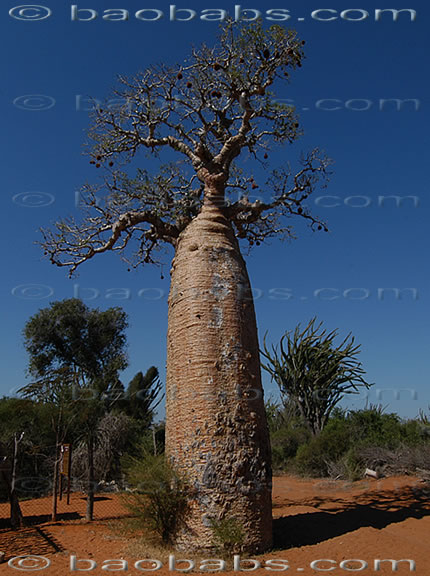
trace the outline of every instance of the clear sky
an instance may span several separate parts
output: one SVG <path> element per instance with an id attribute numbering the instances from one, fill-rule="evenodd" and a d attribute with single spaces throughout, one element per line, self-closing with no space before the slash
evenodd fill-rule
<path id="1" fill-rule="evenodd" d="M 295 102 L 305 134 L 297 144 L 270 152 L 274 167 L 295 159 L 301 151 L 321 146 L 334 161 L 334 174 L 327 190 L 316 193 L 311 201 L 312 211 L 327 222 L 331 233 L 312 233 L 303 222 L 296 222 L 297 239 L 288 244 L 277 242 L 256 249 L 246 257 L 254 290 L 260 338 L 268 331 L 268 342 L 277 342 L 283 333 L 316 315 L 328 329 L 338 328 L 343 337 L 351 331 L 362 347 L 361 360 L 373 387 L 367 394 L 367 401 L 410 418 L 429 406 L 429 239 L 429 76 L 425 62 L 430 48 L 430 10 L 424 1 L 412 3 L 416 17 L 405 11 L 394 21 L 391 12 L 380 14 L 363 2 L 363 9 L 348 10 L 348 4 L 334 0 L 320 13 L 316 2 L 252 1 L 240 6 L 260 10 L 265 17 L 287 18 L 279 24 L 295 28 L 306 42 L 304 66 L 293 74 L 292 82 L 279 90 L 278 97 Z M 158 269 L 143 268 L 130 274 L 116 255 L 103 255 L 81 267 L 79 277 L 69 281 L 66 270 L 55 267 L 43 259 L 40 248 L 33 243 L 41 237 L 37 230 L 61 217 L 79 214 L 79 190 L 86 181 L 96 182 L 98 175 L 81 152 L 89 122 L 90 97 L 102 100 L 109 94 L 118 74 L 131 76 L 155 62 L 181 63 L 193 45 L 215 41 L 219 23 L 202 20 L 203 10 L 216 6 L 234 16 L 235 3 L 226 1 L 216 4 L 194 0 L 175 5 L 197 12 L 176 12 L 176 21 L 170 21 L 168 2 L 79 0 L 73 21 L 70 3 L 64 0 L 41 0 L 43 7 L 23 9 L 7 0 L 0 10 L 0 36 L 2 40 L 1 134 L 2 194 L 1 366 L 0 394 L 11 395 L 26 382 L 27 358 L 21 333 L 28 318 L 52 301 L 80 295 L 87 304 L 103 309 L 120 304 L 130 316 L 128 335 L 130 365 L 122 378 L 127 383 L 136 372 L 157 365 L 164 381 L 165 369 L 169 264 L 167 257 L 163 280 Z M 111 21 L 101 18 L 114 8 L 129 10 L 129 20 Z M 364 407 L 366 396 L 349 397 L 346 406 Z M 264 375 L 266 395 L 277 394 L 275 385 Z M 252 18 L 255 13 L 242 11 L 242 17 Z M 283 12 L 265 13 L 279 7 Z"/>

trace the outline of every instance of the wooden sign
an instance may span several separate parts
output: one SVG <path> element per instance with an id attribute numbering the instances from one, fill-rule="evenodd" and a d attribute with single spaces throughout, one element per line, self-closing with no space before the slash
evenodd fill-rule
<path id="1" fill-rule="evenodd" d="M 66 475 L 64 476 L 69 476 L 70 472 L 70 465 L 71 461 L 70 457 L 71 451 L 71 445 L 69 444 L 62 444 L 61 447 L 61 459 L 60 470 L 61 474 Z"/>

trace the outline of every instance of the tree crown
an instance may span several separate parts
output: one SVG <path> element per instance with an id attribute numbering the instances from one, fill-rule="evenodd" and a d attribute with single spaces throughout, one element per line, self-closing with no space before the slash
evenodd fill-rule
<path id="1" fill-rule="evenodd" d="M 111 308 L 105 311 L 90 309 L 79 299 L 69 299 L 52 303 L 49 307 L 42 309 L 27 322 L 24 330 L 25 346 L 29 356 L 29 374 L 38 379 L 40 383 L 46 382 L 52 384 L 60 380 L 83 384 L 99 385 L 103 388 L 117 381 L 117 373 L 128 365 L 125 351 L 126 337 L 124 332 L 128 324 L 125 312 L 119 308 Z"/>
<path id="2" fill-rule="evenodd" d="M 58 222 L 54 231 L 44 231 L 43 247 L 53 263 L 75 270 L 78 265 L 99 253 L 111 250 L 123 253 L 133 237 L 138 245 L 129 261 L 133 265 L 157 262 L 156 251 L 162 241 L 176 245 L 180 234 L 208 201 L 216 204 L 232 224 L 236 236 L 256 245 L 271 237 L 293 237 L 292 227 L 286 222 L 291 216 L 302 216 L 314 228 L 327 230 L 325 224 L 311 214 L 304 203 L 319 182 L 326 179 L 330 162 L 317 148 L 302 157 L 300 169 L 294 174 L 289 165 L 272 171 L 266 182 L 268 193 L 261 190 L 259 199 L 250 201 L 250 193 L 260 187 L 252 175 L 245 175 L 237 160 L 245 153 L 267 169 L 271 146 L 295 141 L 301 134 L 294 107 L 277 102 L 275 90 L 280 81 L 288 82 L 292 71 L 302 65 L 304 41 L 299 40 L 295 31 L 273 26 L 266 30 L 259 24 L 247 25 L 229 22 L 224 27 L 217 46 L 193 49 L 190 58 L 178 66 L 152 66 L 132 79 L 119 78 L 120 85 L 114 94 L 124 103 L 118 107 L 104 106 L 96 110 L 91 129 L 90 162 L 103 171 L 104 176 L 99 186 L 86 185 L 84 189 L 84 218 L 80 224 L 71 218 Z M 124 167 L 133 165 L 142 150 L 158 159 L 161 153 L 170 150 L 176 161 L 160 166 L 157 174 L 151 176 L 148 171 L 138 168 L 133 178 Z M 97 195 L 103 190 L 102 201 Z"/>

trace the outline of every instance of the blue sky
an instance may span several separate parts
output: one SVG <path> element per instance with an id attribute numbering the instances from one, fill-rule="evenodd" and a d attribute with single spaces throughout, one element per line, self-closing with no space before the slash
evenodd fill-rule
<path id="1" fill-rule="evenodd" d="M 303 222 L 295 222 L 298 239 L 290 243 L 274 242 L 254 250 L 246 259 L 255 293 L 260 338 L 268 331 L 268 342 L 277 342 L 283 333 L 315 316 L 329 329 L 338 328 L 341 336 L 351 332 L 362 346 L 361 361 L 373 386 L 366 400 L 410 418 L 430 405 L 429 380 L 428 227 L 429 77 L 423 63 L 430 44 L 428 29 L 430 14 L 424 2 L 415 2 L 416 20 L 403 12 L 395 23 L 388 12 L 376 22 L 374 6 L 346 12 L 348 5 L 334 0 L 329 12 L 313 13 L 319 6 L 308 2 L 288 2 L 291 18 L 281 25 L 296 28 L 306 43 L 304 65 L 278 93 L 279 98 L 294 100 L 305 134 L 295 145 L 271 151 L 274 166 L 296 159 L 300 152 L 319 146 L 336 162 L 328 189 L 316 193 L 310 203 L 314 212 L 328 223 L 330 233 L 312 233 Z M 189 22 L 168 21 L 169 3 L 158 2 L 87 0 L 76 5 L 99 13 L 93 21 L 71 21 L 71 4 L 62 0 L 40 0 L 53 14 L 36 22 L 37 11 L 20 13 L 9 0 L 0 9 L 0 32 L 3 40 L 2 127 L 2 205 L 1 360 L 0 394 L 11 395 L 26 382 L 27 357 L 23 347 L 22 330 L 28 318 L 51 301 L 80 295 L 88 305 L 104 308 L 121 305 L 130 316 L 128 335 L 130 365 L 122 378 L 127 383 L 136 372 L 157 365 L 164 381 L 165 367 L 169 257 L 161 280 L 159 269 L 144 268 L 130 273 L 116 255 L 105 255 L 81 267 L 78 277 L 70 281 L 65 270 L 51 266 L 34 243 L 40 236 L 37 229 L 67 215 L 78 215 L 78 190 L 87 181 L 95 183 L 98 175 L 81 153 L 89 122 L 89 96 L 100 100 L 108 96 L 118 74 L 131 76 L 155 62 L 181 63 L 194 44 L 215 42 L 219 24 L 200 20 L 201 10 L 214 7 L 213 3 L 186 1 L 176 7 L 194 9 L 198 16 Z M 130 11 L 130 19 L 120 22 L 102 20 L 103 10 L 120 7 Z M 141 21 L 133 15 L 142 8 L 159 9 L 165 16 L 156 22 Z M 270 9 L 286 7 L 276 0 L 268 4 L 248 3 L 241 8 Z M 347 407 L 364 407 L 365 394 L 347 399 Z M 266 395 L 276 395 L 276 388 L 264 374 Z M 222 2 L 214 5 L 234 13 L 234 2 Z M 81 18 L 92 16 L 90 12 L 80 12 Z"/>

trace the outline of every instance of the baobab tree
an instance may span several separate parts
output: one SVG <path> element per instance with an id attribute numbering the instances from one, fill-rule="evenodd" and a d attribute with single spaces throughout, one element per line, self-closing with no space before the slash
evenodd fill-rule
<path id="1" fill-rule="evenodd" d="M 232 519 L 244 533 L 243 550 L 261 551 L 270 547 L 272 538 L 271 495 L 271 457 L 261 382 L 258 339 L 252 292 L 240 244 L 258 245 L 272 237 L 292 238 L 291 217 L 302 216 L 313 229 L 326 229 L 324 224 L 310 213 L 305 200 L 327 176 L 329 161 L 316 149 L 302 156 L 295 171 L 287 164 L 267 174 L 267 193 L 241 161 L 248 159 L 268 170 L 269 150 L 275 145 L 294 142 L 301 133 L 294 108 L 275 101 L 275 89 L 280 82 L 288 80 L 291 72 L 302 64 L 304 42 L 293 32 L 276 25 L 266 30 L 260 24 L 248 25 L 226 22 L 216 46 L 193 49 L 189 59 L 176 66 L 154 65 L 131 80 L 121 77 L 114 97 L 123 101 L 123 106 L 101 106 L 96 110 L 90 132 L 89 161 L 104 174 L 98 186 L 86 185 L 83 194 L 83 220 L 66 219 L 56 223 L 55 229 L 43 231 L 45 252 L 55 265 L 69 267 L 71 275 L 83 263 L 106 251 L 118 251 L 131 266 L 160 262 L 159 249 L 165 243 L 174 247 L 169 298 L 166 394 L 166 451 L 172 464 L 185 474 L 194 491 L 186 520 L 179 527 L 175 539 L 178 549 L 203 549 L 213 542 L 212 523 Z M 145 150 L 158 171 L 154 176 L 137 164 Z M 162 152 L 170 163 L 161 165 Z"/>

